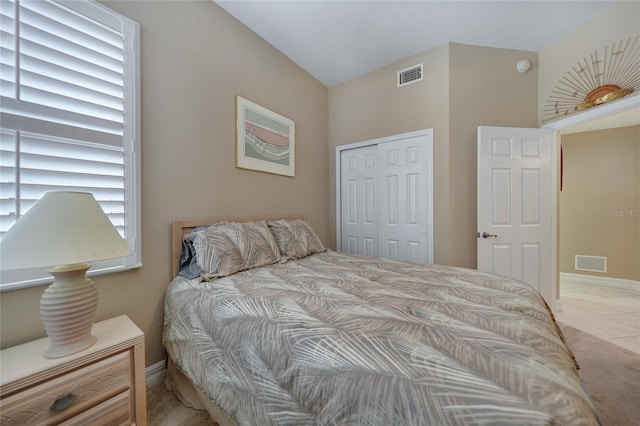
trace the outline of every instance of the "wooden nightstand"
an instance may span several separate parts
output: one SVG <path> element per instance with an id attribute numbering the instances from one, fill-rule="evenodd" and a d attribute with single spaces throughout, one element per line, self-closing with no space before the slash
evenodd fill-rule
<path id="1" fill-rule="evenodd" d="M 75 354 L 55 359 L 48 359 L 43 356 L 48 347 L 47 337 L 0 351 L 0 424 L 5 425 L 40 425 L 44 424 L 85 425 L 147 425 L 144 346 L 144 335 L 128 317 L 124 315 L 93 324 L 93 334 L 98 340 L 93 346 Z"/>

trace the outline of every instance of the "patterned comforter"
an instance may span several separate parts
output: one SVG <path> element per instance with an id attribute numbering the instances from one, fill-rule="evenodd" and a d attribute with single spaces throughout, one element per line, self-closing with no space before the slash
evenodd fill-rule
<path id="1" fill-rule="evenodd" d="M 542 298 L 528 286 L 512 280 L 465 269 L 440 266 L 425 266 L 387 260 L 352 256 L 329 251 L 300 259 L 253 269 L 208 282 L 178 277 L 170 284 L 166 295 L 164 343 L 173 361 L 193 383 L 241 425 L 497 425 L 582 425 L 599 424 L 593 406 L 580 384 L 573 360 Z"/>

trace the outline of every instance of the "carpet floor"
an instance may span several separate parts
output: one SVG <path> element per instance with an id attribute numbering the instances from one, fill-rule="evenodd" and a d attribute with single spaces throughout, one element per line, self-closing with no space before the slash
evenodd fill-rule
<path id="1" fill-rule="evenodd" d="M 185 406 L 175 397 L 173 393 L 165 388 L 164 379 L 152 385 L 147 387 L 147 400 L 148 426 L 202 426 L 217 425 L 217 423 L 213 422 L 206 411 L 202 410 L 196 410 Z"/>
<path id="2" fill-rule="evenodd" d="M 640 356 L 636 353 L 567 325 L 559 324 L 569 347 L 573 352 L 580 367 L 579 375 L 596 408 L 602 422 L 603 426 L 640 426 Z"/>
<path id="3" fill-rule="evenodd" d="M 603 426 L 640 426 L 640 355 L 569 326 L 560 324 L 568 345 L 573 352 L 580 366 L 579 375 L 599 414 Z M 170 391 L 166 390 L 162 381 L 147 388 L 147 400 L 150 426 L 195 426 L 216 425 L 205 411 L 194 410 L 181 404 Z"/>

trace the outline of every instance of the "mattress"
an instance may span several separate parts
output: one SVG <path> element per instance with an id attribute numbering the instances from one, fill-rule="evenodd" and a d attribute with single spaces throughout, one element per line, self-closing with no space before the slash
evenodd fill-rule
<path id="1" fill-rule="evenodd" d="M 489 425 L 582 425 L 599 424 L 595 409 L 581 385 L 573 359 L 546 304 L 536 291 L 519 281 L 467 269 L 432 265 L 420 265 L 377 258 L 360 257 L 330 251 L 255 268 L 210 281 L 177 277 L 171 282 L 166 294 L 163 342 L 172 360 L 197 389 L 240 425 Z"/>

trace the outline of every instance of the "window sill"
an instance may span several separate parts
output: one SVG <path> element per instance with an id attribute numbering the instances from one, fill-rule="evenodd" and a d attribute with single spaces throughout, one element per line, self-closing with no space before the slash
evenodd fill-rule
<path id="1" fill-rule="evenodd" d="M 31 280 L 4 283 L 0 284 L 0 293 L 5 292 L 24 289 L 52 284 L 54 281 L 54 276 L 48 275 L 44 277 Z M 87 277 L 91 278 L 94 277 L 119 273 L 141 268 L 144 265 L 141 262 L 130 265 L 105 268 L 87 272 Z"/>

